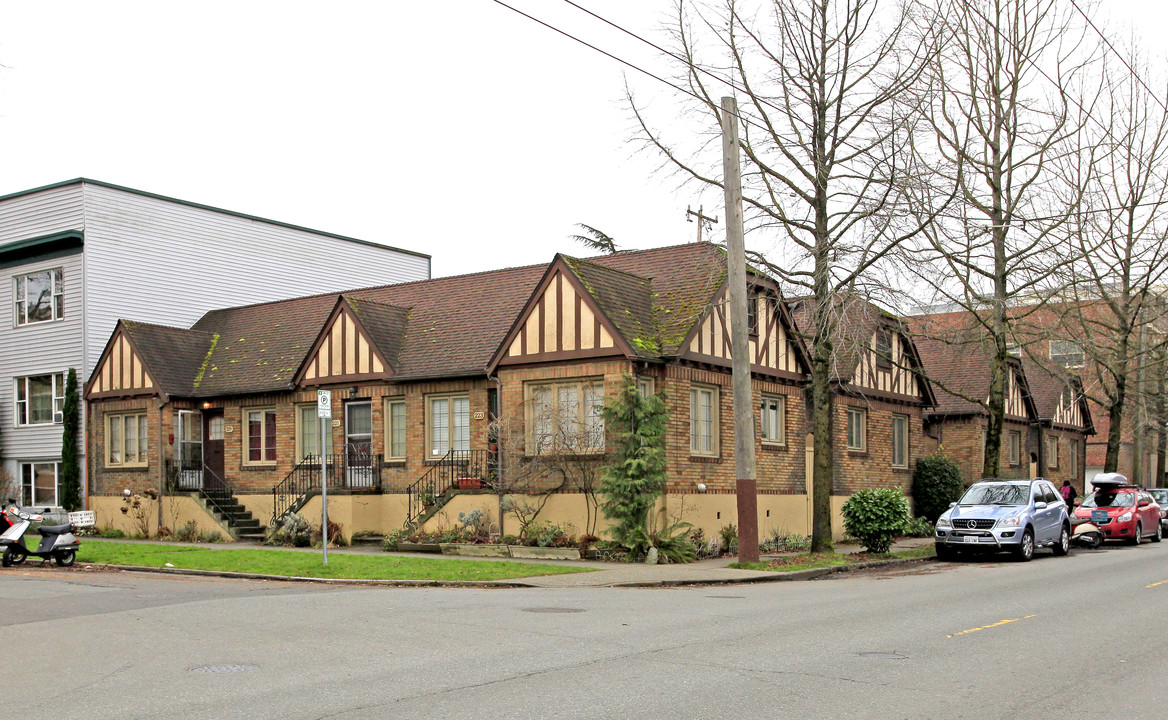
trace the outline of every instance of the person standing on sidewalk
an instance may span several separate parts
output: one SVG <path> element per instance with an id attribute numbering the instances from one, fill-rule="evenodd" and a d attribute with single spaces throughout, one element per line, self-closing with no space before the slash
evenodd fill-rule
<path id="1" fill-rule="evenodd" d="M 1062 497 L 1066 503 L 1069 513 L 1073 513 L 1074 509 L 1074 502 L 1077 497 L 1077 492 L 1069 480 L 1064 480 L 1063 484 L 1060 490 Z"/>

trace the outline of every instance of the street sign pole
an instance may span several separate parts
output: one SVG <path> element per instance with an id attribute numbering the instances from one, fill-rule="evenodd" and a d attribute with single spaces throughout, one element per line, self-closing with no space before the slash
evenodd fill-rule
<path id="1" fill-rule="evenodd" d="M 328 427 L 332 415 L 331 408 L 331 390 L 318 390 L 318 404 L 317 411 L 320 427 L 320 446 L 322 517 L 322 533 L 323 565 L 328 567 L 328 545 L 329 539 L 328 527 L 326 451 L 328 444 Z"/>

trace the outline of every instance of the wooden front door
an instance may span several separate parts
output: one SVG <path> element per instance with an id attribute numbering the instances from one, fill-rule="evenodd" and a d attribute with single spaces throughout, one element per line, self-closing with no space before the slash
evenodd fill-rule
<path id="1" fill-rule="evenodd" d="M 224 476 L 224 415 L 222 410 L 207 410 L 203 412 L 204 432 L 203 454 L 205 467 L 214 479 L 223 480 Z"/>

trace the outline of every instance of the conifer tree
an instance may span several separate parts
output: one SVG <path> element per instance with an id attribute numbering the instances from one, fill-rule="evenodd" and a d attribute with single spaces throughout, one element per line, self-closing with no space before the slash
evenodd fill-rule
<path id="1" fill-rule="evenodd" d="M 64 396 L 63 421 L 62 458 L 60 468 L 60 478 L 61 496 L 58 501 L 68 511 L 80 510 L 80 455 L 78 447 L 80 412 L 80 404 L 77 375 L 76 370 L 71 368 L 68 373 Z"/>
<path id="2" fill-rule="evenodd" d="M 614 522 L 607 532 L 615 543 L 627 549 L 634 555 L 647 550 L 650 543 L 648 528 L 648 514 L 665 489 L 666 471 L 665 438 L 667 413 L 663 396 L 659 394 L 647 397 L 641 395 L 633 378 L 625 375 L 623 388 L 615 400 L 604 409 L 605 425 L 614 438 L 613 462 L 602 469 L 599 494 L 603 497 L 601 508 L 605 516 Z"/>

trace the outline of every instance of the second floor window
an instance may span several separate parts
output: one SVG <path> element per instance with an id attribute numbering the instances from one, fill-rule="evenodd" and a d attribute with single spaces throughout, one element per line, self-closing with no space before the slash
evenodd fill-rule
<path id="1" fill-rule="evenodd" d="M 15 324 L 19 325 L 54 320 L 63 317 L 63 270 L 58 268 L 15 277 Z"/>
<path id="2" fill-rule="evenodd" d="M 55 374 L 23 377 L 16 378 L 16 421 L 18 425 L 30 425 L 59 423 L 63 422 L 64 386 L 64 373 Z"/>
<path id="3" fill-rule="evenodd" d="M 1064 367 L 1081 367 L 1084 365 L 1085 357 L 1083 346 L 1076 342 L 1059 340 L 1051 340 L 1049 347 L 1049 354 L 1051 361 Z"/>

